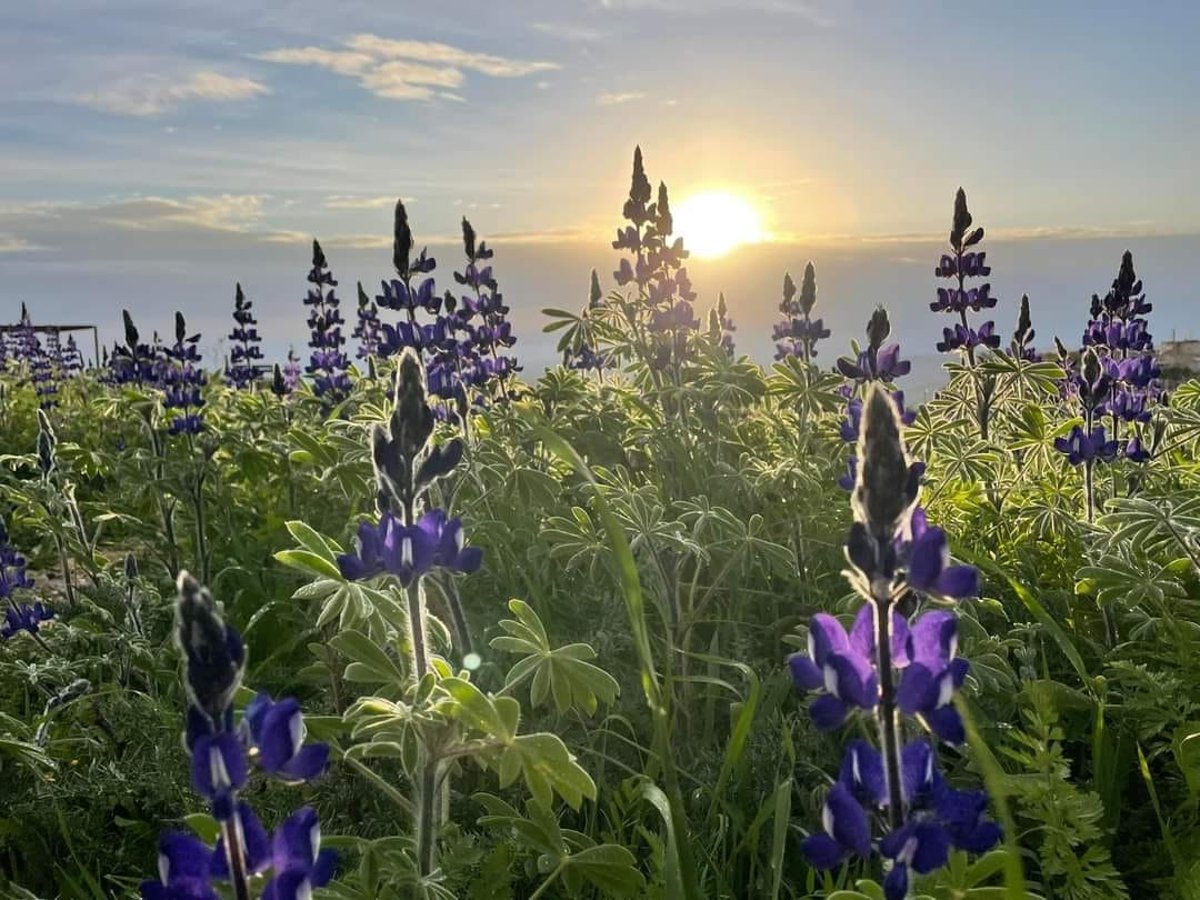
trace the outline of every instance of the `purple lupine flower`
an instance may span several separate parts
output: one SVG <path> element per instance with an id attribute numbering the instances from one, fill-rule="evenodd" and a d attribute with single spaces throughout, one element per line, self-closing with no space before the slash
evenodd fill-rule
<path id="1" fill-rule="evenodd" d="M 260 692 L 246 708 L 243 720 L 247 732 L 245 736 L 255 760 L 263 770 L 288 782 L 298 783 L 310 780 L 325 770 L 329 755 L 329 745 L 321 743 L 305 743 L 305 728 L 299 702 L 290 696 L 275 703 L 266 692 Z"/>
<path id="2" fill-rule="evenodd" d="M 235 288 L 235 306 L 233 314 L 235 325 L 227 337 L 234 343 L 230 350 L 229 362 L 226 373 L 227 381 L 236 389 L 245 389 L 256 383 L 259 377 L 258 360 L 262 360 L 261 339 L 257 330 L 257 320 L 252 311 L 252 301 L 247 301 L 239 281 Z"/>
<path id="3" fill-rule="evenodd" d="M 158 863 L 159 879 L 142 881 L 140 892 L 143 900 L 218 900 L 219 896 L 211 883 L 211 869 L 214 857 L 213 850 L 193 835 L 179 832 L 167 832 L 160 837 Z"/>
<path id="4" fill-rule="evenodd" d="M 15 591 L 32 589 L 34 582 L 26 573 L 27 559 L 11 545 L 7 528 L 2 520 L 0 520 L 0 600 L 11 600 Z"/>
<path id="5" fill-rule="evenodd" d="M 895 378 L 907 375 L 911 370 L 911 362 L 900 359 L 900 345 L 894 342 L 885 346 L 884 342 L 890 333 L 890 323 L 886 310 L 881 306 L 874 311 L 867 327 L 868 342 L 865 349 L 860 350 L 857 345 L 853 345 L 854 355 L 841 357 L 837 361 L 837 369 L 845 377 L 860 384 L 875 381 L 892 382 Z"/>
<path id="6" fill-rule="evenodd" d="M 115 343 L 109 363 L 112 380 L 117 384 L 132 384 L 139 387 L 148 384 L 155 384 L 158 380 L 158 370 L 161 364 L 156 351 L 151 345 L 141 342 L 139 333 L 128 310 L 122 310 L 125 339 L 125 344 Z"/>
<path id="7" fill-rule="evenodd" d="M 309 345 L 312 350 L 309 363 L 305 370 L 313 379 L 313 393 L 322 399 L 327 407 L 332 407 L 346 398 L 352 389 L 348 373 L 349 362 L 342 348 L 345 342 L 341 326 L 346 323 L 339 310 L 340 301 L 335 290 L 338 283 L 329 269 L 329 264 L 318 241 L 314 239 L 312 249 L 312 265 L 307 277 L 310 287 L 304 300 L 306 306 L 312 307 L 307 323 L 311 331 Z"/>
<path id="8" fill-rule="evenodd" d="M 908 894 L 910 871 L 926 875 L 946 864 L 952 847 L 974 853 L 984 853 L 1000 841 L 1002 835 L 997 823 L 985 818 L 987 799 L 983 792 L 962 792 L 950 787 L 938 771 L 932 746 L 920 740 L 902 747 L 900 771 L 906 814 L 899 826 L 883 836 L 879 844 L 880 854 L 894 862 L 883 886 L 886 900 L 903 900 Z M 802 843 L 802 851 L 812 866 L 825 869 L 837 867 L 851 855 L 868 856 L 871 848 L 870 810 L 886 810 L 891 800 L 886 793 L 882 756 L 863 740 L 856 740 L 848 747 L 839 778 L 829 796 L 824 813 L 825 834 L 813 834 Z"/>
<path id="9" fill-rule="evenodd" d="M 912 588 L 940 598 L 953 599 L 963 599 L 979 596 L 979 571 L 971 566 L 953 566 L 949 564 L 949 546 L 947 536 L 941 528 L 928 525 L 924 511 L 918 506 L 912 513 L 910 526 L 911 540 L 907 547 L 906 582 Z"/>
<path id="10" fill-rule="evenodd" d="M 12 638 L 21 631 L 25 631 L 34 636 L 39 634 L 41 623 L 54 619 L 54 612 L 42 602 L 38 601 L 32 604 L 14 603 L 10 602 L 10 606 L 6 609 L 3 623 L 0 627 L 0 638 L 7 640 Z"/>
<path id="11" fill-rule="evenodd" d="M 364 289 L 360 281 L 357 285 L 358 300 L 357 323 L 351 336 L 358 339 L 360 344 L 357 354 L 359 359 L 369 359 L 377 355 L 381 338 L 381 325 L 378 306 L 368 295 Z"/>
<path id="12" fill-rule="evenodd" d="M 159 386 L 163 393 L 163 409 L 178 411 L 172 416 L 169 426 L 169 434 L 197 434 L 205 429 L 201 410 L 205 403 L 201 389 L 207 384 L 207 376 L 200 366 L 201 356 L 198 348 L 199 334 L 188 336 L 184 317 L 178 310 L 175 315 L 175 343 L 160 350 Z"/>
<path id="13" fill-rule="evenodd" d="M 1117 441 L 1109 439 L 1103 426 L 1097 426 L 1088 434 L 1080 426 L 1076 425 L 1067 436 L 1056 438 L 1054 443 L 1056 450 L 1067 456 L 1070 465 L 1075 466 L 1093 461 L 1110 462 L 1117 458 Z"/>
<path id="14" fill-rule="evenodd" d="M 366 580 L 385 573 L 393 575 L 406 587 L 432 567 L 434 562 L 437 536 L 419 524 L 408 527 L 389 513 L 384 513 L 377 524 L 364 522 L 359 525 L 355 553 L 339 555 L 337 562 L 343 577 L 349 580 Z"/>
<path id="15" fill-rule="evenodd" d="M 868 604 L 861 609 L 849 634 L 837 619 L 824 613 L 817 613 L 810 622 L 808 655 L 794 654 L 788 658 L 793 680 L 798 690 L 812 691 L 824 688 L 824 693 L 813 702 L 810 712 L 817 727 L 822 730 L 832 730 L 844 722 L 852 707 L 869 710 L 874 708 L 878 700 L 878 677 L 874 661 L 874 637 L 873 608 Z M 893 620 L 893 658 L 899 666 L 907 661 L 907 624 L 897 612 Z"/>
<path id="16" fill-rule="evenodd" d="M 946 864 L 951 846 L 982 853 L 999 840 L 999 827 L 984 818 L 986 795 L 957 792 L 947 787 L 936 770 L 933 747 L 921 742 L 902 746 L 901 715 L 914 716 L 944 741 L 961 742 L 963 725 L 950 701 L 967 676 L 967 663 L 957 657 L 957 619 L 951 610 L 933 610 L 908 621 L 896 606 L 907 597 L 961 598 L 978 594 L 978 574 L 973 568 L 949 565 L 946 533 L 929 525 L 917 503 L 923 465 L 910 459 L 904 443 L 899 408 L 881 385 L 872 385 L 847 426 L 859 434 L 852 503 L 855 520 L 846 543 L 849 582 L 864 600 L 849 634 L 833 617 L 818 612 L 809 625 L 809 653 L 789 656 L 789 669 L 799 690 L 825 689 L 810 709 L 816 725 L 824 730 L 843 723 L 852 707 L 873 711 L 878 727 L 880 749 L 860 739 L 851 744 L 824 808 L 824 830 L 805 839 L 803 851 L 812 866 L 831 869 L 854 855 L 867 856 L 872 849 L 872 818 L 878 814 L 887 823 L 878 851 L 892 862 L 884 886 L 886 900 L 901 900 L 907 894 L 910 871 L 923 875 Z"/>
<path id="17" fill-rule="evenodd" d="M 639 146 L 634 154 L 630 192 L 623 209 L 624 218 L 631 224 L 618 230 L 613 249 L 629 251 L 633 259 L 623 258 L 613 275 L 619 287 L 635 286 L 637 297 L 626 301 L 624 309 L 637 323 L 637 331 L 646 337 L 640 354 L 649 367 L 656 371 L 671 369 L 677 374 L 687 354 L 689 337 L 699 329 L 700 323 L 691 310 L 696 295 L 683 262 L 689 255 L 680 237 L 672 238 L 674 226 L 666 185 L 660 182 L 656 200 L 652 202 L 653 191 L 645 173 Z"/>
<path id="18" fill-rule="evenodd" d="M 951 704 L 954 692 L 962 686 L 969 668 L 967 661 L 957 657 L 957 617 L 947 610 L 930 610 L 915 620 L 910 629 L 908 639 L 909 664 L 903 673 L 897 693 L 897 702 L 901 711 L 909 715 L 919 715 L 936 735 L 949 743 L 960 744 L 965 741 L 965 731 L 959 714 Z"/>
<path id="19" fill-rule="evenodd" d="M 323 771 L 329 750 L 326 745 L 304 743 L 304 725 L 296 700 L 289 698 L 274 704 L 266 694 L 259 694 L 245 712 L 240 728 L 234 726 L 232 700 L 241 684 L 246 652 L 239 632 L 224 621 L 211 594 L 185 572 L 180 574 L 175 639 L 185 658 L 184 684 L 189 702 L 184 740 L 191 757 L 192 785 L 210 803 L 210 812 L 220 825 L 220 837 L 213 850 L 191 837 L 166 835 L 160 844 L 160 879 L 140 885 L 143 899 L 214 898 L 212 880 L 233 880 L 235 896 L 248 896 L 249 879 L 274 867 L 277 878 L 292 866 L 274 851 L 272 841 L 250 806 L 238 798 L 238 792 L 247 785 L 251 759 L 267 772 L 292 783 L 310 779 Z M 314 859 L 318 853 L 319 834 L 312 835 Z M 308 886 L 319 886 L 315 878 Z"/>
<path id="20" fill-rule="evenodd" d="M 261 900 L 301 900 L 311 896 L 311 889 L 325 886 L 332 878 L 338 865 L 335 851 L 320 848 L 320 828 L 316 811 L 306 805 L 278 826 L 273 837 L 271 855 L 273 876 L 264 889 Z"/>
<path id="21" fill-rule="evenodd" d="M 825 327 L 822 318 L 813 319 L 811 315 L 817 299 L 817 288 L 814 265 L 810 260 L 806 265 L 798 297 L 796 286 L 789 273 L 785 273 L 782 298 L 779 308 L 784 320 L 774 325 L 773 338 L 777 343 L 776 359 L 780 360 L 793 355 L 808 362 L 817 355 L 816 342 L 830 336 L 830 330 Z"/>
<path id="22" fill-rule="evenodd" d="M 948 279 L 956 282 L 951 288 L 937 288 L 937 300 L 930 304 L 931 311 L 948 313 L 959 318 L 953 326 L 943 328 L 943 338 L 936 345 L 939 352 L 946 353 L 964 351 L 969 365 L 974 366 L 977 347 L 999 348 L 1000 340 L 993 321 L 987 321 L 975 328 L 968 319 L 967 311 L 978 312 L 995 307 L 997 300 L 990 294 L 990 283 L 967 289 L 966 280 L 990 276 L 991 268 L 986 263 L 986 252 L 968 250 L 984 238 L 984 230 L 980 227 L 971 230 L 973 219 L 968 209 L 965 191 L 960 187 L 956 193 L 952 227 L 949 237 L 951 254 L 943 254 L 934 272 L 935 277 Z"/>

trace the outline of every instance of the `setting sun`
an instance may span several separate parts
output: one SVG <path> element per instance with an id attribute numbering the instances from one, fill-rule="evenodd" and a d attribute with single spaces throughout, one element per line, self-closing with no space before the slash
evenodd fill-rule
<path id="1" fill-rule="evenodd" d="M 719 257 L 740 245 L 760 241 L 763 237 L 760 216 L 752 204 L 745 199 L 725 191 L 714 191 L 694 195 L 686 199 L 673 209 L 675 234 L 683 237 L 686 247 L 694 254 L 701 257 Z"/>

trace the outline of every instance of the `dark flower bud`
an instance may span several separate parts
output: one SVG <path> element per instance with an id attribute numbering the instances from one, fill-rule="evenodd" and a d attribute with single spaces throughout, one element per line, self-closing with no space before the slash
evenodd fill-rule
<path id="1" fill-rule="evenodd" d="M 457 301 L 453 293 L 449 290 L 447 290 L 444 295 L 445 312 L 452 314 L 457 310 Z"/>
<path id="2" fill-rule="evenodd" d="M 972 246 L 980 242 L 983 238 L 985 233 L 983 227 L 978 227 L 968 236 L 967 236 L 963 244 L 964 248 Z"/>
<path id="3" fill-rule="evenodd" d="M 464 451 L 464 445 L 461 440 L 455 439 L 440 447 L 433 447 L 418 470 L 416 481 L 418 485 L 426 485 L 438 478 L 449 474 L 461 461 Z"/>
<path id="4" fill-rule="evenodd" d="M 815 280 L 815 269 L 813 264 L 810 260 L 806 265 L 801 286 L 799 303 L 801 311 L 806 315 L 810 313 L 815 305 L 817 297 L 817 286 Z"/>
<path id="5" fill-rule="evenodd" d="M 128 310 L 123 310 L 122 314 L 124 325 L 126 343 L 131 351 L 136 348 L 139 340 L 139 333 Z"/>
<path id="6" fill-rule="evenodd" d="M 783 297 L 785 305 L 789 305 L 796 293 L 797 288 L 792 278 L 789 273 L 785 273 L 783 288 Z"/>
<path id="7" fill-rule="evenodd" d="M 137 578 L 139 573 L 137 560 L 135 554 L 131 552 L 126 555 L 124 562 L 124 571 L 126 580 L 133 581 Z"/>
<path id="8" fill-rule="evenodd" d="M 476 256 L 476 235 L 473 228 L 465 216 L 462 218 L 462 230 L 465 252 L 468 259 L 474 260 Z"/>
<path id="9" fill-rule="evenodd" d="M 178 581 L 178 597 L 175 635 L 177 643 L 186 658 L 185 687 L 192 704 L 207 716 L 215 728 L 220 729 L 225 721 L 235 693 L 240 685 L 245 661 L 244 645 L 238 632 L 224 622 L 209 591 L 186 572 L 181 572 Z"/>
<path id="10" fill-rule="evenodd" d="M 1023 344 L 1026 340 L 1025 336 L 1031 333 L 1032 325 L 1031 320 L 1029 298 L 1027 294 L 1023 294 L 1020 303 L 1020 308 L 1018 322 L 1014 338 L 1019 344 Z"/>
<path id="11" fill-rule="evenodd" d="M 669 207 L 668 192 L 665 183 L 660 182 L 658 193 L 657 209 L 658 219 L 657 226 L 659 234 L 665 236 L 673 233 L 673 218 Z"/>
<path id="12" fill-rule="evenodd" d="M 873 384 L 864 403 L 858 449 L 858 476 L 852 500 L 856 520 L 864 524 L 877 542 L 890 541 L 915 502 L 919 475 L 910 462 L 901 435 L 901 427 L 895 406 L 885 390 Z"/>
<path id="13" fill-rule="evenodd" d="M 360 280 L 357 284 L 358 305 L 361 310 L 367 308 L 370 302 L 370 298 L 363 288 L 361 281 Z"/>
<path id="14" fill-rule="evenodd" d="M 175 316 L 175 327 L 176 341 L 181 343 L 187 338 L 186 329 L 186 323 L 183 315 L 180 311 L 176 311 Z"/>
<path id="15" fill-rule="evenodd" d="M 956 193 L 952 229 L 950 236 L 950 244 L 956 249 L 962 249 L 964 237 L 973 220 L 967 206 L 965 191 L 960 187 Z"/>
<path id="16" fill-rule="evenodd" d="M 868 579 L 873 579 L 879 573 L 878 544 L 867 529 L 865 525 L 860 522 L 854 522 L 852 526 L 846 542 L 845 552 L 848 561 Z"/>
<path id="17" fill-rule="evenodd" d="M 591 275 L 589 297 L 589 308 L 593 309 L 599 307 L 602 301 L 602 292 L 598 277 L 597 271 L 592 268 Z"/>
<path id="18" fill-rule="evenodd" d="M 398 275 L 403 279 L 407 278 L 410 273 L 410 256 L 413 245 L 413 237 L 408 221 L 407 213 L 402 199 L 398 199 L 396 204 L 394 222 L 393 264 Z"/>
<path id="19" fill-rule="evenodd" d="M 329 265 L 318 240 L 314 239 L 312 243 L 312 267 L 318 269 L 324 269 Z"/>
<path id="20" fill-rule="evenodd" d="M 289 393 L 280 365 L 276 363 L 273 367 L 273 373 L 271 389 L 275 395 L 281 397 Z"/>
<path id="21" fill-rule="evenodd" d="M 1118 292 L 1126 296 L 1132 293 L 1137 293 L 1140 289 L 1134 269 L 1131 251 L 1126 250 L 1123 255 L 1118 275 L 1113 286 Z"/>
<path id="22" fill-rule="evenodd" d="M 867 334 L 869 345 L 872 349 L 879 349 L 890 334 L 890 323 L 887 312 L 883 306 L 879 306 L 873 313 L 867 327 Z"/>
<path id="23" fill-rule="evenodd" d="M 395 405 L 390 424 L 390 435 L 395 451 L 407 459 L 414 459 L 424 447 L 433 431 L 434 417 L 427 400 L 425 371 L 420 359 L 412 348 L 405 348 L 401 355 L 397 369 L 395 392 Z"/>
<path id="24" fill-rule="evenodd" d="M 1082 376 L 1085 382 L 1089 385 L 1093 385 L 1100 379 L 1102 372 L 1102 368 L 1096 352 L 1089 347 L 1083 355 L 1081 370 Z"/>
<path id="25" fill-rule="evenodd" d="M 630 199 L 640 203 L 648 203 L 651 197 L 652 188 L 645 174 L 642 155 L 640 146 L 635 146 L 630 194 Z"/>
<path id="26" fill-rule="evenodd" d="M 37 451 L 40 468 L 44 476 L 49 476 L 54 470 L 56 463 L 56 453 L 57 439 L 45 410 L 39 409 L 37 413 L 39 428 L 37 439 Z"/>
<path id="27" fill-rule="evenodd" d="M 1096 294 L 1093 294 L 1092 297 L 1089 311 L 1091 319 L 1099 319 L 1103 312 L 1103 304 L 1100 297 Z"/>

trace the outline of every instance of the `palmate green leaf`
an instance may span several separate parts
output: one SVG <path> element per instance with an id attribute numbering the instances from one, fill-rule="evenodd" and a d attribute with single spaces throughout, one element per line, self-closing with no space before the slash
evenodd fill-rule
<path id="1" fill-rule="evenodd" d="M 310 575 L 337 580 L 344 580 L 337 565 L 323 556 L 306 549 L 292 549 L 275 552 L 274 558 L 285 566 L 304 572 Z"/>
<path id="2" fill-rule="evenodd" d="M 597 795 L 596 785 L 589 774 L 579 764 L 558 736 L 546 732 L 518 736 L 502 751 L 499 762 L 500 787 L 508 787 L 521 775 L 533 798 L 547 807 L 552 801 L 552 795 L 555 791 L 574 809 L 578 810 L 584 798 L 595 799 Z"/>
<path id="3" fill-rule="evenodd" d="M 564 876 L 570 886 L 573 876 L 578 876 L 602 891 L 608 896 L 625 897 L 640 896 L 645 887 L 645 879 L 636 867 L 636 859 L 630 851 L 622 846 L 611 844 L 603 844 L 586 848 L 570 855 L 564 861 Z"/>
<path id="4" fill-rule="evenodd" d="M 355 630 L 346 630 L 335 635 L 329 642 L 332 647 L 351 661 L 343 676 L 349 681 L 402 686 L 406 680 L 405 674 L 399 666 L 383 648 L 375 644 L 367 635 Z"/>
<path id="5" fill-rule="evenodd" d="M 517 616 L 517 620 L 505 619 L 498 624 L 508 633 L 489 642 L 494 649 L 520 654 L 525 657 L 511 668 L 506 678 L 506 689 L 511 689 L 532 678 L 531 701 L 535 706 L 544 705 L 551 696 L 558 712 L 562 713 L 576 707 L 590 715 L 595 713 L 599 702 L 611 706 L 619 693 L 619 684 L 612 676 L 589 661 L 597 657 L 595 652 L 588 644 L 576 643 L 555 649 L 550 647 L 548 638 L 540 619 L 529 605 L 517 599 L 509 600 L 509 608 Z"/>

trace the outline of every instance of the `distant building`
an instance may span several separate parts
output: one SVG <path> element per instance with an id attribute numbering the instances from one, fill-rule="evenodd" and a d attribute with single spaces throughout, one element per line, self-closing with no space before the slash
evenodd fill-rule
<path id="1" fill-rule="evenodd" d="M 1177 340 L 1173 339 L 1162 342 L 1158 349 L 1158 356 L 1163 375 L 1163 379 L 1168 387 L 1173 387 L 1189 379 L 1200 375 L 1200 339 L 1189 339 Z"/>

